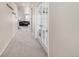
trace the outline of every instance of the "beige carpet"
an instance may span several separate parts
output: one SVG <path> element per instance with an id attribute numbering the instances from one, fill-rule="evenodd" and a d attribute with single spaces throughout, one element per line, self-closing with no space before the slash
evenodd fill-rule
<path id="1" fill-rule="evenodd" d="M 21 30 L 17 31 L 17 32 L 15 36 L 12 40 L 7 48 L 1 56 L 2 57 L 46 57 L 47 56 L 45 52 L 41 46 L 38 42 L 39 41 L 35 40 L 31 32 L 30 31 L 26 31 Z"/>

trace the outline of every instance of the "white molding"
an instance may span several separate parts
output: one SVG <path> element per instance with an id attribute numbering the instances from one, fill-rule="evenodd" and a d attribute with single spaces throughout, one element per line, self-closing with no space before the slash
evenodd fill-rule
<path id="1" fill-rule="evenodd" d="M 36 38 L 35 37 L 36 41 L 37 39 L 38 41 L 43 48 L 47 54 L 48 56 L 48 49 L 42 41 L 40 37 Z"/>
<path id="2" fill-rule="evenodd" d="M 48 49 L 42 41 L 40 37 L 38 36 L 39 37 L 35 37 L 35 33 L 33 31 L 32 34 L 34 37 L 38 42 L 39 44 L 40 42 L 40 44 L 43 48 L 44 50 L 47 54 L 48 56 Z"/>
<path id="3" fill-rule="evenodd" d="M 0 53 L 0 57 L 1 56 L 8 46 L 11 41 L 15 35 L 16 33 L 12 36 L 13 37 L 9 39 L 9 40 L 4 47 Z"/>

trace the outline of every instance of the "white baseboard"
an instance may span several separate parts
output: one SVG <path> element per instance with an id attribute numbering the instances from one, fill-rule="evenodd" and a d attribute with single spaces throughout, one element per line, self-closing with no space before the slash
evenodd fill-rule
<path id="1" fill-rule="evenodd" d="M 36 38 L 39 42 L 47 54 L 48 54 L 48 49 L 41 40 L 41 38 L 37 37 L 39 38 Z"/>
<path id="2" fill-rule="evenodd" d="M 9 44 L 15 35 L 16 33 L 12 36 L 12 38 L 10 38 L 8 42 L 6 44 L 2 51 L 0 53 L 0 57 L 4 51 L 5 51 Z"/>
<path id="3" fill-rule="evenodd" d="M 39 37 L 36 37 L 34 32 L 32 32 L 32 33 L 34 37 L 40 44 L 48 55 L 48 49 L 41 40 L 42 39 L 38 36 Z"/>

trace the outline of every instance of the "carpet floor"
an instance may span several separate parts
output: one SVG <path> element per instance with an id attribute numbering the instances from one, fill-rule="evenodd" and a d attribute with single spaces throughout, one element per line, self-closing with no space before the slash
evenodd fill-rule
<path id="1" fill-rule="evenodd" d="M 30 31 L 26 31 L 21 30 L 17 31 L 17 32 L 15 36 L 11 41 L 6 49 L 1 56 L 2 57 L 47 57 L 47 55 L 40 44 L 38 42 L 34 37 Z"/>

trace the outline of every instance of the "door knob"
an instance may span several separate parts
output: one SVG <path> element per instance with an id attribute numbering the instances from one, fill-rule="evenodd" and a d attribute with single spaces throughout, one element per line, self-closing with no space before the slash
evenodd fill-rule
<path id="1" fill-rule="evenodd" d="M 48 30 L 45 31 L 48 32 Z"/>

